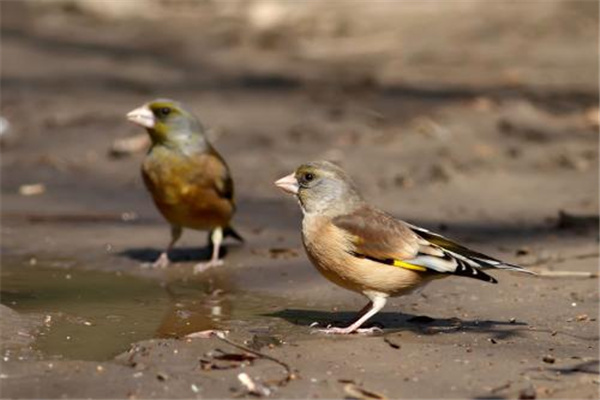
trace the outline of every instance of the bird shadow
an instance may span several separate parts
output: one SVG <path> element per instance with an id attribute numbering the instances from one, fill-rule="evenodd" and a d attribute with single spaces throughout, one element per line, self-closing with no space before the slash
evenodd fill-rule
<path id="1" fill-rule="evenodd" d="M 521 331 L 527 330 L 528 323 L 519 321 L 473 320 L 468 320 L 457 318 L 432 318 L 428 316 L 395 312 L 380 312 L 372 320 L 365 323 L 362 327 L 370 327 L 374 326 L 382 328 L 387 333 L 410 331 L 420 334 L 431 335 L 441 333 L 457 333 L 466 331 L 491 334 L 491 340 L 501 340 L 521 335 Z M 270 317 L 281 318 L 292 324 L 307 327 L 315 323 L 322 327 L 327 326 L 347 326 L 357 317 L 357 312 L 334 312 L 298 309 L 285 309 L 262 315 Z"/>
<path id="2" fill-rule="evenodd" d="M 169 252 L 169 258 L 171 262 L 179 262 L 206 261 L 210 259 L 212 252 L 211 246 L 206 246 L 204 247 L 187 247 L 175 248 Z M 150 247 L 139 247 L 137 248 L 130 248 L 118 253 L 118 255 L 124 257 L 144 263 L 154 262 L 164 250 Z M 220 250 L 220 257 L 224 257 L 227 253 L 227 249 L 223 247 Z"/>
<path id="3" fill-rule="evenodd" d="M 594 360 L 583 361 L 570 366 L 558 367 L 548 367 L 544 369 L 562 375 L 568 375 L 580 373 L 585 374 L 597 375 L 600 373 L 599 368 L 599 359 L 592 359 Z M 532 368 L 531 370 L 537 370 Z"/>

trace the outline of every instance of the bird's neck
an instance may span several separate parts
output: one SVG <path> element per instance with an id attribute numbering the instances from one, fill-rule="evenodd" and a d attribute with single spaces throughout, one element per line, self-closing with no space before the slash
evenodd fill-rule
<path id="1" fill-rule="evenodd" d="M 154 132 L 149 132 L 153 146 L 163 146 L 170 149 L 180 151 L 187 154 L 192 154 L 205 151 L 211 148 L 204 135 L 200 134 L 179 133 L 173 132 L 166 136 L 153 134 Z"/>
<path id="2" fill-rule="evenodd" d="M 309 204 L 304 204 L 299 198 L 300 205 L 305 218 L 314 215 L 319 215 L 331 218 L 351 213 L 364 205 L 364 201 L 360 196 L 356 195 L 357 196 L 349 196 L 344 199 L 322 199 L 325 201 L 315 202 L 309 202 Z"/>

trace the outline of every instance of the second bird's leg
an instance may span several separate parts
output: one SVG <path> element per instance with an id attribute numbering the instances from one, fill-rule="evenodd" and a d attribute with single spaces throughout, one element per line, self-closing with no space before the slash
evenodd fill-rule
<path id="1" fill-rule="evenodd" d="M 379 328 L 367 328 L 361 329 L 360 327 L 370 318 L 381 310 L 385 305 L 387 301 L 387 297 L 379 296 L 374 296 L 371 300 L 360 312 L 357 319 L 352 324 L 347 327 L 343 328 L 334 327 L 322 329 L 318 329 L 319 332 L 330 334 L 349 334 L 354 332 L 361 333 L 373 333 L 379 330 Z"/>
<path id="2" fill-rule="evenodd" d="M 207 262 L 198 263 L 194 268 L 194 273 L 199 273 L 204 271 L 209 268 L 222 265 L 223 261 L 219 259 L 219 252 L 221 244 L 223 240 L 223 230 L 221 227 L 217 227 L 211 232 L 210 237 L 210 241 L 212 245 L 212 254 L 211 259 Z"/>
<path id="3" fill-rule="evenodd" d="M 163 251 L 155 262 L 151 264 L 152 267 L 157 268 L 164 268 L 168 266 L 170 262 L 168 254 L 172 249 L 176 243 L 181 237 L 183 230 L 182 226 L 171 225 L 171 240 L 165 251 Z"/>

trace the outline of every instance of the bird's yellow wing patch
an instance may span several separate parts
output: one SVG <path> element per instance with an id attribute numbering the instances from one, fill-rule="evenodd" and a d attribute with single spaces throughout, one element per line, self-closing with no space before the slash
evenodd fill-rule
<path id="1" fill-rule="evenodd" d="M 422 266 L 409 263 L 404 261 L 398 260 L 393 260 L 393 266 L 399 267 L 415 271 L 425 271 L 428 269 Z"/>

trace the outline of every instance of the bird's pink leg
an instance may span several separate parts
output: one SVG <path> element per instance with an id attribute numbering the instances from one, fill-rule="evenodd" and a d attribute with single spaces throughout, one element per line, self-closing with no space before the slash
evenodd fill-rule
<path id="1" fill-rule="evenodd" d="M 211 239 L 213 244 L 212 258 L 207 262 L 203 262 L 199 263 L 194 266 L 194 273 L 199 273 L 203 272 L 208 269 L 213 267 L 222 265 L 224 261 L 219 259 L 219 254 L 220 246 L 222 242 L 223 238 L 223 230 L 219 227 L 214 230 L 211 235 Z"/>
<path id="2" fill-rule="evenodd" d="M 148 266 L 154 268 L 165 268 L 169 265 L 170 261 L 168 255 L 168 254 L 173 248 L 176 243 L 180 238 L 182 234 L 183 228 L 179 226 L 171 225 L 171 240 L 165 251 L 161 253 L 155 262 L 147 264 L 144 264 L 144 266 Z"/>
<path id="3" fill-rule="evenodd" d="M 358 318 L 352 324 L 345 328 L 333 327 L 316 330 L 319 332 L 327 334 L 348 334 L 356 332 L 359 333 L 373 333 L 381 330 L 378 328 L 368 328 L 360 329 L 360 327 L 370 318 L 381 310 L 385 305 L 387 301 L 387 297 L 374 296 L 371 300 L 361 311 Z"/>

